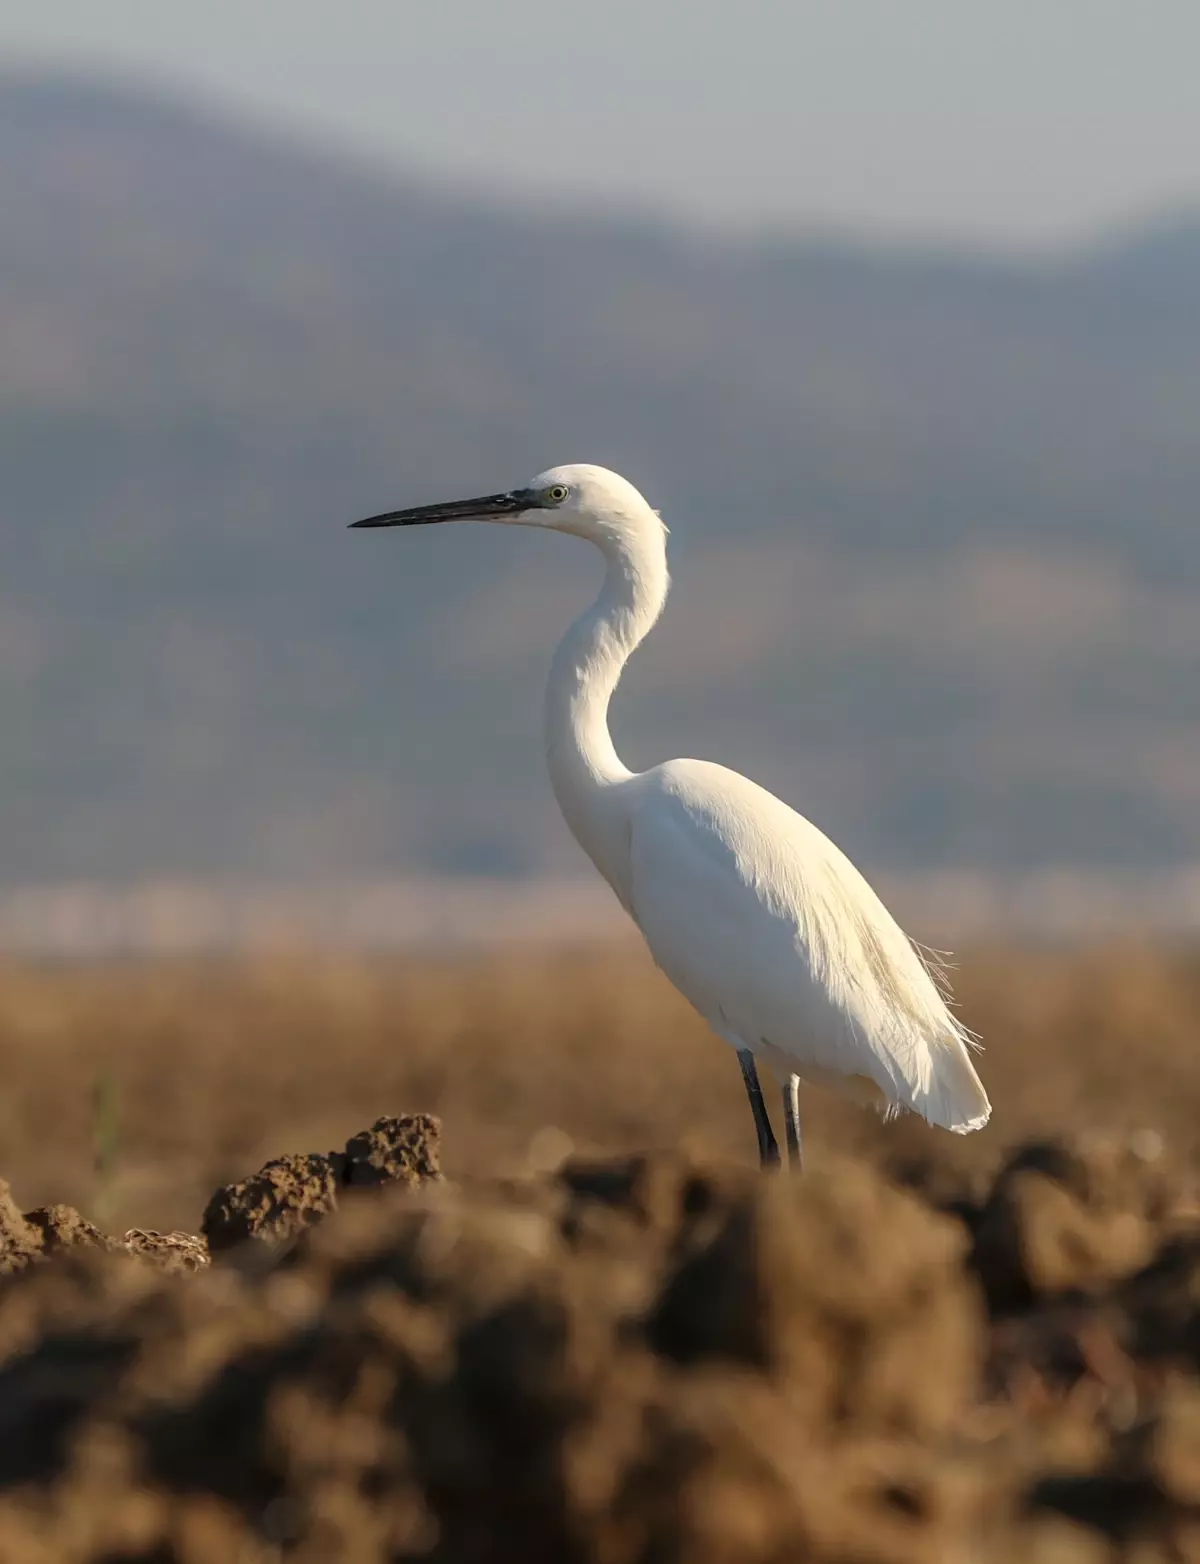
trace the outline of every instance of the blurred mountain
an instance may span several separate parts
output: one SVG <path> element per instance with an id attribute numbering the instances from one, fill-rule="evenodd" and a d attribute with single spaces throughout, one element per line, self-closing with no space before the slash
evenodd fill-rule
<path id="1" fill-rule="evenodd" d="M 502 487 L 557 461 L 594 460 L 623 470 L 665 511 L 677 593 L 614 706 L 614 729 L 631 765 L 689 753 L 736 764 L 803 809 L 871 866 L 1151 865 L 1200 856 L 1200 216 L 1039 265 L 808 242 L 718 243 L 621 217 L 523 209 L 394 180 L 152 95 L 72 78 L 0 76 L 0 591 L 0 880 L 206 872 L 314 876 L 406 870 L 514 874 L 580 866 L 542 776 L 540 687 L 555 639 L 592 590 L 598 563 L 574 540 L 468 527 L 414 534 L 346 534 L 345 522 L 387 506 Z"/>

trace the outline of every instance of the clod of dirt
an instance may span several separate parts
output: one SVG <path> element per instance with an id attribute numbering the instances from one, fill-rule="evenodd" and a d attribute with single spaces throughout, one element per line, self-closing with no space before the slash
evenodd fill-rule
<path id="1" fill-rule="evenodd" d="M 682 1362 L 733 1361 L 771 1373 L 787 1385 L 790 1402 L 820 1421 L 841 1411 L 891 1430 L 944 1429 L 965 1405 L 983 1349 L 976 1299 L 962 1272 L 967 1240 L 960 1227 L 891 1186 L 862 1165 L 836 1158 L 800 1179 L 757 1180 L 726 1201 L 714 1221 L 697 1226 L 666 1281 L 649 1329 L 658 1352 Z M 914 1375 L 913 1364 L 937 1363 L 937 1373 Z"/>
<path id="2" fill-rule="evenodd" d="M 219 1253 L 250 1240 L 271 1244 L 287 1243 L 337 1208 L 340 1191 L 396 1183 L 409 1187 L 440 1180 L 440 1122 L 429 1114 L 380 1117 L 373 1126 L 349 1139 L 343 1152 L 296 1154 L 274 1159 L 249 1178 L 218 1190 L 211 1198 L 202 1218 L 202 1232 L 210 1253 Z"/>
<path id="3" fill-rule="evenodd" d="M 1186 1226 L 1192 1219 L 1193 1201 L 1190 1183 L 1176 1171 L 1140 1155 L 1128 1141 L 1082 1147 L 1038 1142 L 1021 1148 L 1001 1171 L 976 1221 L 974 1263 L 995 1313 L 1023 1310 L 1035 1302 L 1074 1292 L 1091 1292 L 1131 1275 L 1147 1264 L 1165 1236 Z"/>
<path id="4" fill-rule="evenodd" d="M 0 1179 L 0 1275 L 6 1274 L 27 1264 L 40 1248 L 38 1241 L 13 1199 L 10 1186 L 6 1181 Z"/>
<path id="5" fill-rule="evenodd" d="M 83 1246 L 111 1250 L 118 1247 L 117 1242 L 109 1237 L 72 1207 L 58 1204 L 48 1207 L 37 1208 L 25 1214 L 25 1221 L 39 1236 L 42 1253 L 48 1256 L 65 1249 Z"/>
<path id="6" fill-rule="evenodd" d="M 251 1177 L 218 1190 L 210 1200 L 202 1218 L 202 1233 L 213 1255 L 251 1239 L 277 1244 L 292 1238 L 337 1207 L 338 1165 L 333 1154 L 295 1154 L 272 1160 Z"/>
<path id="7" fill-rule="evenodd" d="M 207 1245 L 203 1238 L 177 1231 L 162 1233 L 155 1230 L 130 1229 L 123 1235 L 122 1246 L 128 1253 L 152 1260 L 162 1269 L 169 1272 L 191 1272 L 210 1265 L 211 1257 Z"/>
<path id="8" fill-rule="evenodd" d="M 410 1187 L 441 1180 L 440 1161 L 441 1121 L 430 1114 L 395 1116 L 378 1118 L 372 1127 L 352 1137 L 345 1146 L 342 1182 L 348 1186 L 369 1187 L 387 1183 L 398 1183 Z"/>
<path id="9" fill-rule="evenodd" d="M 113 1250 L 119 1247 L 116 1241 L 109 1238 L 71 1207 L 60 1205 L 36 1209 L 22 1215 L 13 1202 L 8 1185 L 0 1180 L 0 1274 L 14 1271 L 67 1249 L 86 1247 Z"/>

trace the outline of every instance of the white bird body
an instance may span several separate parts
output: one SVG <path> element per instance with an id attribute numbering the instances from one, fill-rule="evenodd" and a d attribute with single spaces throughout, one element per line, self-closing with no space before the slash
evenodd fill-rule
<path id="1" fill-rule="evenodd" d="M 907 1110 L 958 1134 L 981 1128 L 990 1116 L 989 1100 L 970 1060 L 968 1032 L 952 1015 L 928 967 L 858 870 L 815 826 L 765 789 L 723 766 L 695 760 L 671 760 L 641 773 L 629 772 L 616 755 L 607 724 L 608 703 L 628 658 L 659 617 L 668 589 L 664 526 L 642 496 L 626 480 L 599 467 L 572 465 L 543 472 L 527 489 L 448 506 L 389 513 L 359 525 L 396 525 L 450 519 L 499 520 L 571 532 L 596 543 L 607 559 L 606 579 L 596 602 L 571 625 L 555 656 L 546 692 L 546 753 L 554 792 L 571 830 L 642 932 L 657 965 L 742 1060 L 765 1161 L 774 1146 L 750 1056 L 760 1059 L 790 1087 L 789 1136 L 798 1159 L 799 1131 L 794 1078 L 833 1088 L 888 1113 Z"/>
<path id="2" fill-rule="evenodd" d="M 986 1124 L 990 1106 L 969 1058 L 964 1032 L 949 1011 L 926 966 L 861 874 L 816 827 L 766 790 L 721 766 L 686 760 L 670 762 L 637 779 L 631 826 L 632 912 L 658 965 L 721 1037 L 756 1054 L 784 1081 L 789 1072 L 882 1109 L 908 1109 L 934 1124 L 963 1134 Z"/>

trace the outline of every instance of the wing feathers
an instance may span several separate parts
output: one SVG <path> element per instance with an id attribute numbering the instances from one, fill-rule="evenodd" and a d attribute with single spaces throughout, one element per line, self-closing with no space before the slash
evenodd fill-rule
<path id="1" fill-rule="evenodd" d="M 752 1047 L 761 1046 L 812 1079 L 867 1077 L 890 1103 L 963 1133 L 986 1123 L 991 1107 L 967 1053 L 971 1037 L 950 1011 L 933 973 L 851 862 L 811 824 L 763 789 L 723 767 L 677 760 L 632 780 L 637 788 L 630 835 L 631 909 L 660 967 L 719 1032 Z"/>

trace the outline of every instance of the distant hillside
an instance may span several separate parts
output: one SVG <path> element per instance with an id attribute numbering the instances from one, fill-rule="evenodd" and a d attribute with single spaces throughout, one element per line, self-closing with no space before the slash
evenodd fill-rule
<path id="1" fill-rule="evenodd" d="M 1200 216 L 1128 237 L 1053 268 L 866 252 L 820 244 L 716 245 L 630 221 L 509 210 L 378 177 L 153 97 L 74 80 L 0 76 L 0 723 L 0 880 L 187 874 L 525 873 L 578 865 L 541 771 L 540 688 L 554 640 L 589 592 L 596 563 L 573 541 L 460 528 L 419 536 L 346 534 L 343 523 L 380 507 L 512 483 L 557 460 L 596 460 L 624 470 L 667 514 L 677 595 L 617 701 L 614 726 L 632 764 L 688 752 L 735 763 L 804 808 L 871 866 L 1167 863 L 1200 855 Z"/>

